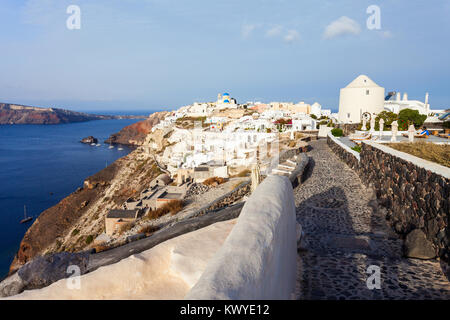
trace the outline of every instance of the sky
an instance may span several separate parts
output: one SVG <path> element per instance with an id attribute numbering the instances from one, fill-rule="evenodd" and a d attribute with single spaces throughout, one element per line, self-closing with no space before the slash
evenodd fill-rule
<path id="1" fill-rule="evenodd" d="M 338 110 L 339 90 L 361 74 L 365 74 L 388 91 L 407 92 L 410 99 L 424 100 L 425 93 L 430 92 L 431 109 L 450 108 L 450 0 L 337 0 L 329 1 L 307 0 L 89 0 L 0 0 L 0 101 L 12 103 L 80 110 L 153 110 L 174 109 L 198 101 L 215 101 L 218 93 L 228 92 L 239 101 L 264 101 L 319 102 L 323 107 Z M 80 7 L 80 29 L 69 29 L 66 21 L 74 22 L 67 10 L 72 4 Z M 373 20 L 373 11 L 367 9 L 376 5 L 380 10 L 380 20 Z M 379 21 L 379 25 L 368 29 L 367 19 L 373 25 Z"/>

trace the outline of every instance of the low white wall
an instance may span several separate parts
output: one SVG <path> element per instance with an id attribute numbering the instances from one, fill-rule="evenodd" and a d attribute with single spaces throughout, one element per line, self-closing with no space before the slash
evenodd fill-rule
<path id="1" fill-rule="evenodd" d="M 196 285 L 190 290 L 185 299 L 198 300 L 216 300 L 291 299 L 295 287 L 297 267 L 297 237 L 295 207 L 292 185 L 287 177 L 277 176 L 268 176 L 247 201 L 236 224 L 223 245 L 211 260 Z"/>
<path id="2" fill-rule="evenodd" d="M 326 137 L 328 133 L 330 133 L 333 128 L 334 127 L 329 127 L 326 125 L 321 125 L 320 124 L 319 129 L 318 137 Z"/>
<path id="3" fill-rule="evenodd" d="M 18 295 L 7 298 L 14 300 L 101 300 L 109 299 L 118 300 L 132 299 L 137 300 L 173 300 L 182 299 L 199 279 L 206 268 L 209 261 L 219 249 L 234 226 L 237 219 L 220 222 L 166 241 L 146 251 L 131 256 L 117 263 L 101 267 L 93 272 L 85 274 L 80 277 L 80 288 L 68 287 L 67 283 L 72 283 L 72 279 L 62 279 L 45 288 L 26 291 Z"/>
<path id="4" fill-rule="evenodd" d="M 356 157 L 359 162 L 360 160 L 360 153 L 357 152 L 353 150 L 348 146 L 340 141 L 340 139 L 332 135 L 331 133 L 332 132 L 328 133 L 328 137 L 334 141 L 337 144 L 345 150 L 350 153 Z"/>

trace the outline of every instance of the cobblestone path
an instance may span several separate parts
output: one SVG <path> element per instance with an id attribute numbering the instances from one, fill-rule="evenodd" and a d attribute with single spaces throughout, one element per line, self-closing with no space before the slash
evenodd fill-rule
<path id="1" fill-rule="evenodd" d="M 377 206 L 374 192 L 363 185 L 357 174 L 344 163 L 329 149 L 325 139 L 311 142 L 312 149 L 308 154 L 311 158 L 309 176 L 303 184 L 294 190 L 297 209 L 297 220 L 302 225 L 305 235 L 302 245 L 303 249 L 299 251 L 299 273 L 297 285 L 298 299 L 450 299 L 450 284 L 444 275 L 439 262 L 402 258 L 402 242 L 392 231 L 385 219 L 383 210 Z M 380 289 L 369 290 L 366 282 L 372 273 L 368 274 L 367 270 L 370 265 L 379 267 L 381 278 Z"/>

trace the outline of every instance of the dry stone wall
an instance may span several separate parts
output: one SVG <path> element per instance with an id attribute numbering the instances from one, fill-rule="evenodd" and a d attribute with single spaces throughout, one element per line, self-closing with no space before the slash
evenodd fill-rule
<path id="1" fill-rule="evenodd" d="M 382 145 L 371 142 L 364 142 L 359 156 L 360 160 L 355 156 L 351 149 L 340 144 L 337 139 L 329 135 L 327 139 L 329 147 L 347 164 L 359 174 L 363 183 L 372 185 L 376 193 L 380 204 L 388 209 L 386 217 L 395 231 L 403 238 L 407 239 L 409 235 L 413 235 L 413 231 L 419 230 L 425 234 L 426 240 L 432 244 L 434 254 L 430 253 L 430 257 L 437 256 L 450 263 L 450 259 L 450 169 L 392 149 Z M 428 243 L 417 244 L 426 247 Z M 405 250 L 409 250 L 406 245 Z"/>

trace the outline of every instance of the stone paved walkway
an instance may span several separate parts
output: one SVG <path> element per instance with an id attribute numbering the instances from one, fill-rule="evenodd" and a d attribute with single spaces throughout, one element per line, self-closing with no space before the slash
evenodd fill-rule
<path id="1" fill-rule="evenodd" d="M 325 139 L 311 142 L 312 149 L 308 154 L 311 158 L 311 168 L 308 172 L 309 176 L 303 184 L 294 190 L 297 209 L 297 220 L 302 226 L 305 233 L 303 248 L 299 253 L 299 274 L 297 286 L 298 299 L 450 299 L 450 284 L 444 275 L 439 262 L 402 258 L 402 242 L 391 230 L 384 218 L 383 209 L 378 208 L 373 191 L 364 187 L 356 173 L 340 160 L 328 147 Z M 381 272 L 381 289 L 369 290 L 366 283 L 369 276 L 365 271 L 372 265 L 379 267 Z"/>

